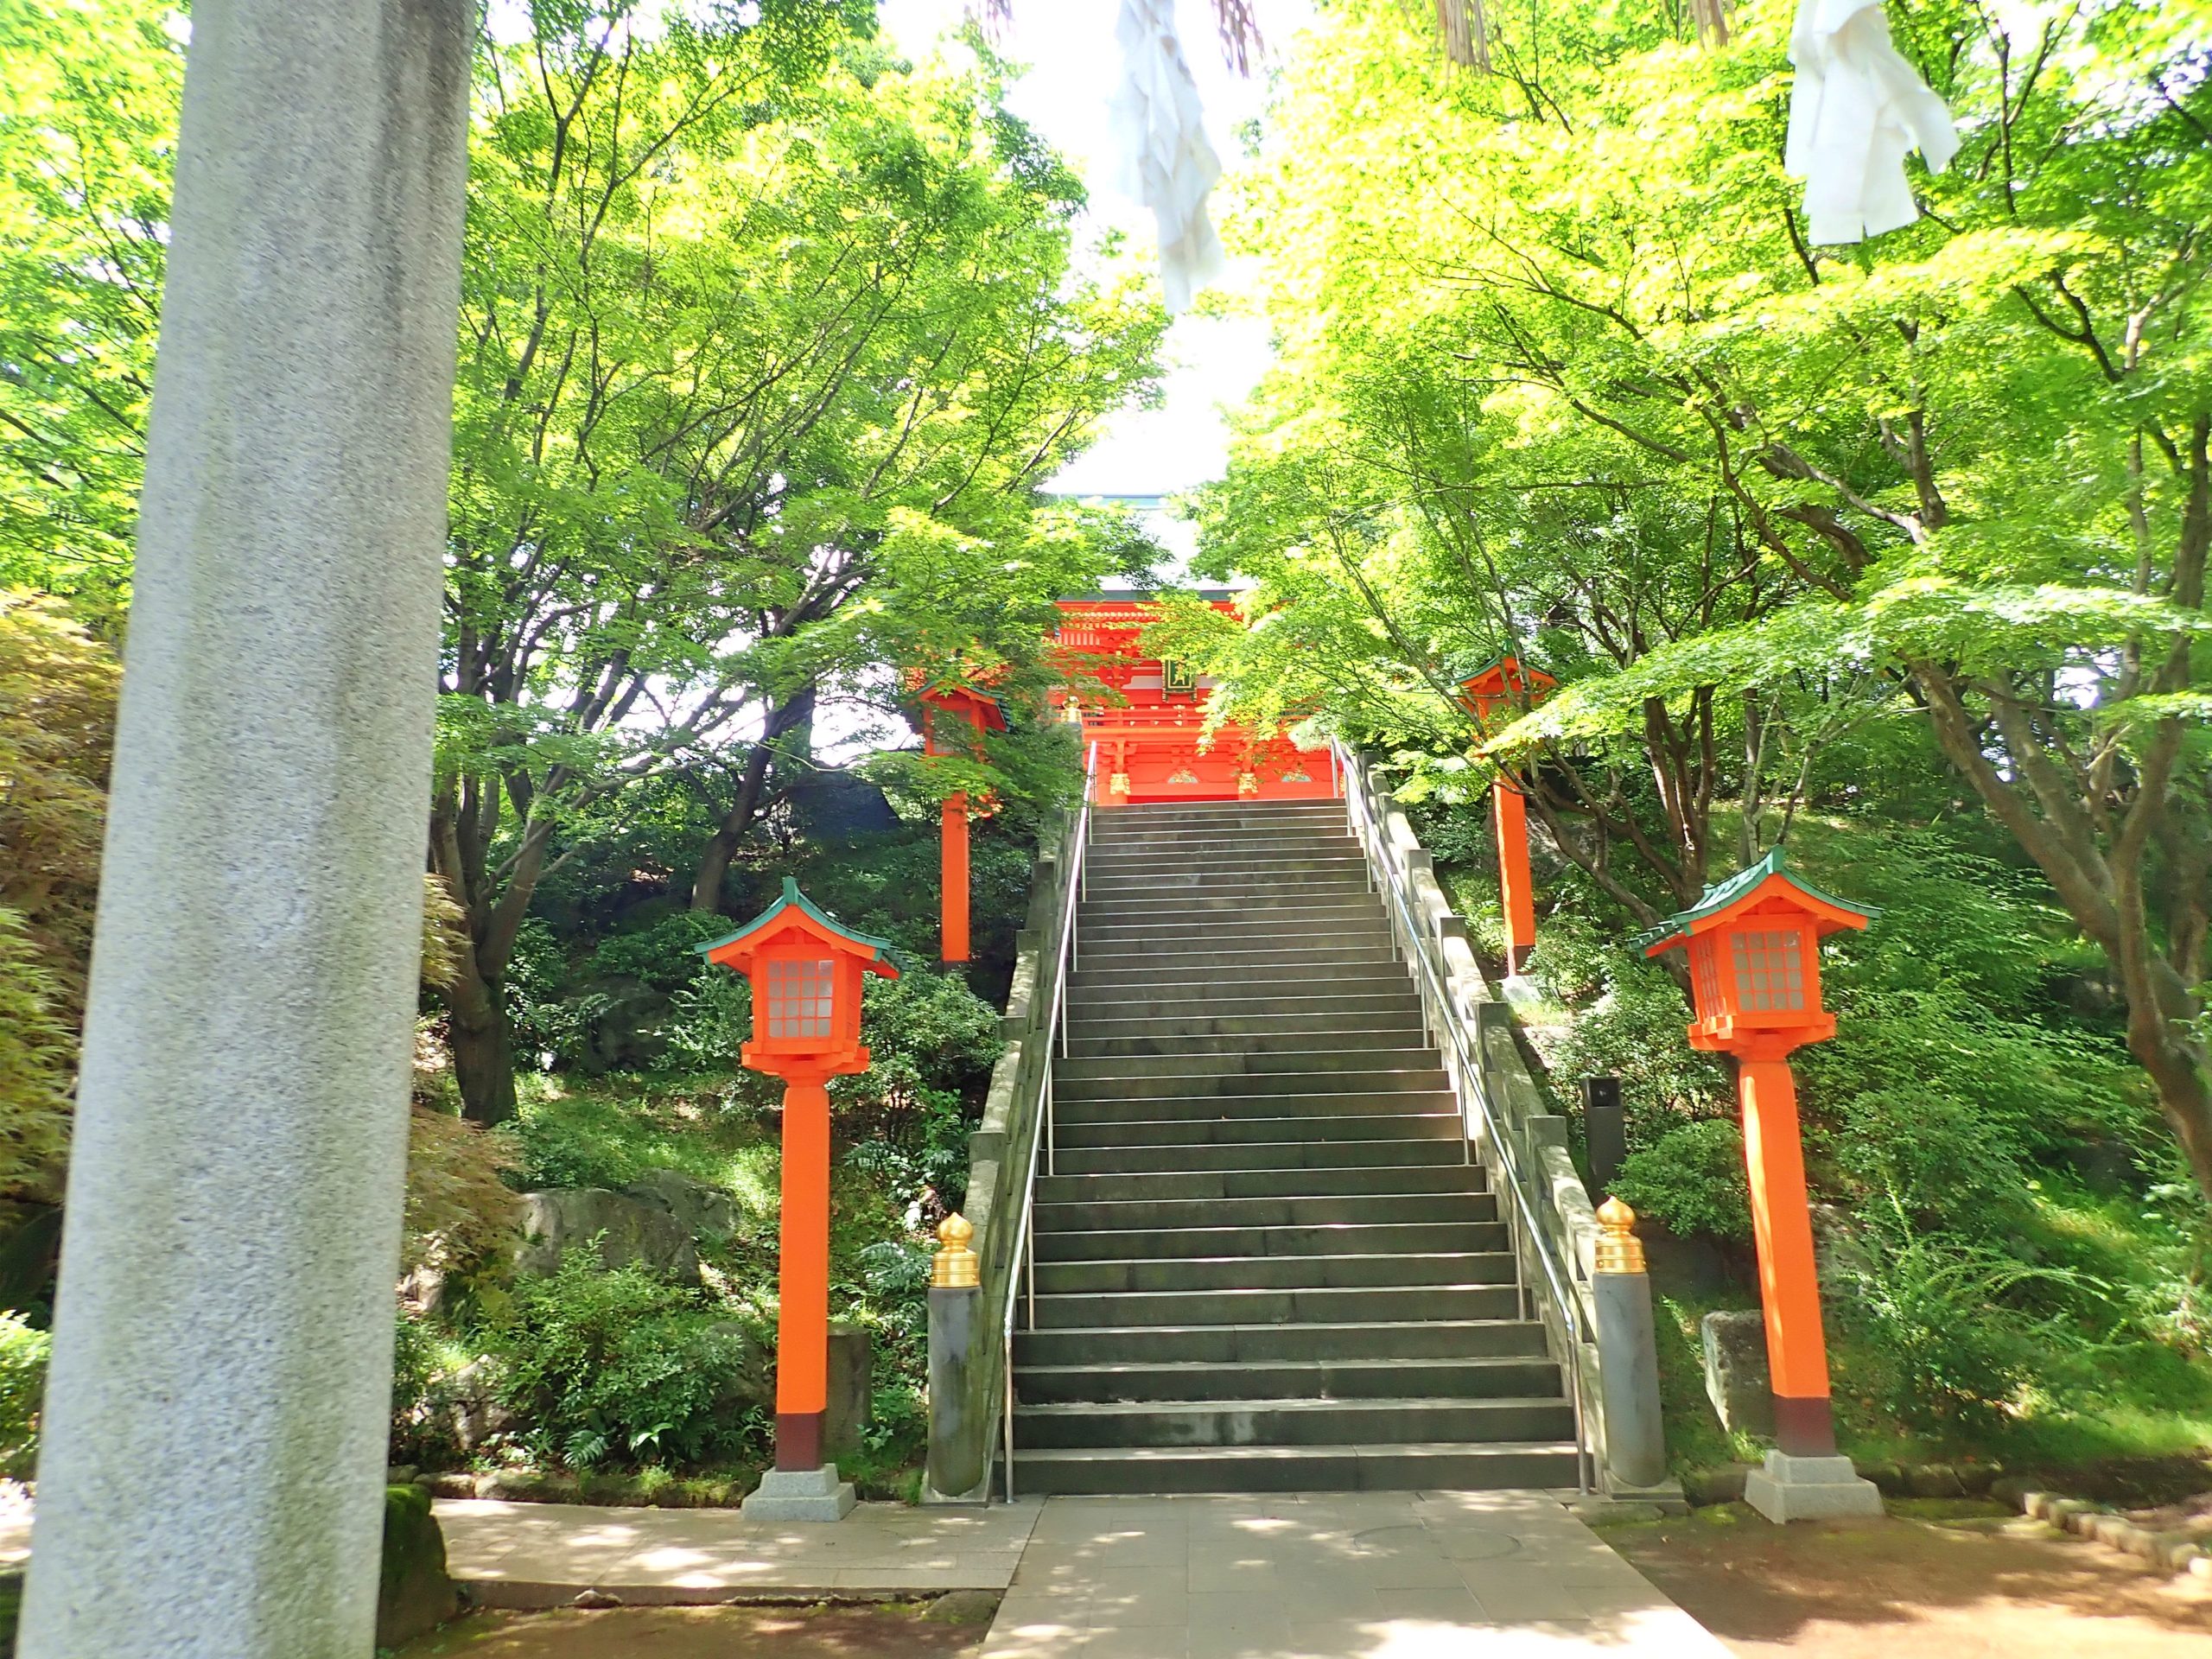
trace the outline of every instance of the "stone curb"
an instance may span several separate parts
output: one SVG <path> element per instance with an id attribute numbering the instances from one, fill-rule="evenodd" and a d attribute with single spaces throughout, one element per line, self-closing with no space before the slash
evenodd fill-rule
<path id="1" fill-rule="evenodd" d="M 2133 1555 L 2166 1572 L 2212 1580 L 2212 1554 L 2184 1534 L 2152 1532 L 2115 1512 L 2089 1502 L 2030 1489 L 2022 1482 L 2001 1479 L 1991 1487 L 1993 1496 L 2015 1504 L 2024 1515 Z"/>

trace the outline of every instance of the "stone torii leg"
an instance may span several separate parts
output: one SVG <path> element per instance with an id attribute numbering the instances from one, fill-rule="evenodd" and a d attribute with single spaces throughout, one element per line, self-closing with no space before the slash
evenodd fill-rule
<path id="1" fill-rule="evenodd" d="M 20 1636 L 24 1659 L 365 1659 L 374 1637 L 412 1016 L 416 1004 L 454 373 L 473 5 L 466 0 L 200 0 L 193 7 L 166 294 L 92 969 L 31 1569 Z"/>

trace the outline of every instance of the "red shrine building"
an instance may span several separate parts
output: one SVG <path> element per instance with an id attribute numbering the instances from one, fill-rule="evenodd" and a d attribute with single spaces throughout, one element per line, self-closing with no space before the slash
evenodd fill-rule
<path id="1" fill-rule="evenodd" d="M 1159 616 L 1157 602 L 1146 593 L 1123 591 L 1059 600 L 1061 620 L 1055 639 L 1071 687 L 1058 704 L 1082 728 L 1085 747 L 1097 745 L 1096 805 L 1109 807 L 1182 801 L 1327 799 L 1337 796 L 1332 757 L 1325 746 L 1301 753 L 1280 729 L 1266 732 L 1236 724 L 1222 726 L 1201 746 L 1212 680 L 1188 671 L 1182 664 L 1146 654 L 1141 635 Z M 1206 590 L 1199 595 L 1225 614 L 1236 614 L 1235 598 L 1225 590 Z"/>

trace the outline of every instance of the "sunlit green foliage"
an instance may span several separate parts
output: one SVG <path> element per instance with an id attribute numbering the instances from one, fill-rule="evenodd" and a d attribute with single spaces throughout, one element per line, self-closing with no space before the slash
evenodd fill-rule
<path id="1" fill-rule="evenodd" d="M 1800 804 L 1848 805 L 1851 757 L 1900 722 L 2044 874 L 2070 920 L 2108 962 L 2132 1017 L 2126 1034 L 2202 1186 L 2212 1191 L 2212 1084 L 2202 1021 L 2212 894 L 2212 747 L 2202 728 L 2212 658 L 2203 578 L 2212 537 L 2212 106 L 2205 4 L 1983 7 L 1954 0 L 1891 9 L 1899 42 L 1960 117 L 1964 149 L 1944 175 L 1913 175 L 1927 218 L 1855 248 L 1811 248 L 1782 158 L 1792 3 L 1756 0 L 1737 8 L 1725 50 L 1674 41 L 1662 12 L 1574 3 L 1494 19 L 1499 75 L 1452 75 L 1420 48 L 1423 20 L 1382 0 L 1349 0 L 1297 53 L 1235 225 L 1265 266 L 1284 362 L 1247 413 L 1230 479 L 1199 506 L 1210 555 L 1260 578 L 1248 633 L 1181 617 L 1173 631 L 1255 713 L 1309 709 L 1408 765 L 1412 790 L 1478 788 L 1493 766 L 1514 771 L 1550 849 L 1633 918 L 1664 914 L 1788 831 Z M 1559 676 L 1560 692 L 1505 733 L 1475 734 L 1451 688 L 1471 666 L 1510 650 Z"/>
<path id="2" fill-rule="evenodd" d="M 29 586 L 67 596 L 111 633 L 127 594 L 165 252 L 168 188 L 182 69 L 182 10 L 158 0 L 5 0 L 0 6 L 0 586 Z"/>

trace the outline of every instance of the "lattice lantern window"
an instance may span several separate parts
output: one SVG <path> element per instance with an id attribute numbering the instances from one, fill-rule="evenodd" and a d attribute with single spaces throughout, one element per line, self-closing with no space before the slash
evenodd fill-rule
<path id="1" fill-rule="evenodd" d="M 1729 936 L 1738 1006 L 1745 1013 L 1800 1012 L 1807 1008 L 1806 975 L 1802 930 L 1794 927 L 1730 931 Z"/>
<path id="2" fill-rule="evenodd" d="M 1742 1052 L 1739 1043 L 1792 1046 L 1832 1035 L 1835 1019 L 1821 1007 L 1819 940 L 1836 930 L 1864 927 L 1874 912 L 1837 899 L 1796 878 L 1777 848 L 1750 868 L 1708 889 L 1700 905 L 1638 937 L 1649 956 L 1676 948 L 1686 949 L 1696 1018 L 1688 1033 L 1693 1046 Z"/>
<path id="3" fill-rule="evenodd" d="M 860 1039 L 863 978 L 868 974 L 896 978 L 897 968 L 888 958 L 887 942 L 848 930 L 807 902 L 787 877 L 782 898 L 743 930 L 699 949 L 714 963 L 746 973 L 753 998 L 753 1035 L 742 1052 L 747 1066 L 787 1077 L 804 1071 L 830 1077 L 866 1069 L 869 1055 Z"/>

